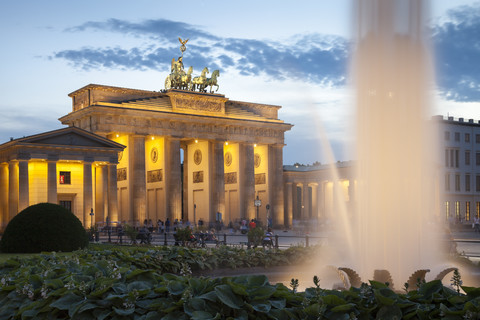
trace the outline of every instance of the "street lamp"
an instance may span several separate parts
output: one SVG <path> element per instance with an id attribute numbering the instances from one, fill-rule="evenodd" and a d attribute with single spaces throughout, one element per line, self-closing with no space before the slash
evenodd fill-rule
<path id="1" fill-rule="evenodd" d="M 255 199 L 254 204 L 256 208 L 256 219 L 258 222 L 259 212 L 259 208 L 261 205 L 261 200 L 260 200 L 258 195 L 257 194 L 256 201 Z"/>
<path id="2" fill-rule="evenodd" d="M 92 209 L 91 207 L 90 217 L 91 215 L 91 227 L 93 230 L 94 226 L 93 222 L 94 216 L 93 207 Z"/>
<path id="3" fill-rule="evenodd" d="M 196 217 L 196 204 L 194 204 L 194 226 L 196 227 L 197 226 Z"/>

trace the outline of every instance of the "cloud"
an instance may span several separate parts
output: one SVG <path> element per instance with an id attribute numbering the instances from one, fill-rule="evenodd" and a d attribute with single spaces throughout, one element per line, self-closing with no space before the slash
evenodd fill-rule
<path id="1" fill-rule="evenodd" d="M 449 100 L 462 101 L 480 101 L 480 65 L 478 61 L 480 54 L 480 3 L 476 3 L 470 6 L 461 6 L 448 12 L 447 21 L 435 27 L 434 32 L 434 43 L 436 55 L 437 83 L 443 97 Z"/>
<path id="2" fill-rule="evenodd" d="M 185 23 L 166 20 L 148 20 L 138 23 L 115 19 L 110 19 L 103 22 L 89 22 L 64 30 L 68 32 L 112 32 L 136 38 L 150 38 L 148 45 L 142 45 L 129 49 L 118 47 L 101 47 L 95 48 L 87 47 L 58 51 L 52 55 L 50 59 L 64 59 L 77 69 L 86 70 L 101 69 L 142 70 L 153 69 L 169 70 L 171 58 L 178 56 L 179 39 L 170 35 L 187 34 L 192 39 L 188 44 L 184 59 L 185 65 L 193 65 L 198 72 L 206 65 L 210 70 L 230 68 L 242 75 L 257 76 L 261 75 L 280 80 L 290 78 L 317 83 L 326 83 L 336 85 L 343 85 L 345 80 L 348 43 L 344 38 L 312 34 L 292 37 L 283 43 L 278 42 L 231 38 L 219 38 L 196 27 Z"/>
<path id="3" fill-rule="evenodd" d="M 206 66 L 211 70 L 219 69 L 245 76 L 262 76 L 262 78 L 283 81 L 287 79 L 321 85 L 325 87 L 343 87 L 347 79 L 350 42 L 342 37 L 317 34 L 296 35 L 283 41 L 259 40 L 232 38 L 222 38 L 202 30 L 200 26 L 162 19 L 133 22 L 117 19 L 111 19 L 104 21 L 87 23 L 64 30 L 70 33 L 87 33 L 91 32 L 112 33 L 128 37 L 139 43 L 130 48 L 125 47 L 129 41 L 125 41 L 122 46 L 84 47 L 59 51 L 52 55 L 50 59 L 62 59 L 71 64 L 74 68 L 86 71 L 108 69 L 145 71 L 150 69 L 166 71 L 170 70 L 171 59 L 180 55 L 178 38 L 171 35 L 188 35 L 190 39 L 184 57 L 185 67 L 193 66 L 195 76 Z M 433 27 L 433 40 L 436 56 L 435 60 L 438 86 L 441 95 L 448 100 L 461 101 L 480 101 L 480 65 L 478 61 L 480 54 L 480 3 L 469 6 L 462 6 L 448 12 L 447 18 Z"/>

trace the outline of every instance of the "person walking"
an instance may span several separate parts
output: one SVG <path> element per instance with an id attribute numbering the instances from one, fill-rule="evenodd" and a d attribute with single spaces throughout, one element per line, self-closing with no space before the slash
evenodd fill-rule
<path id="1" fill-rule="evenodd" d="M 171 232 L 170 231 L 170 223 L 171 223 L 168 217 L 165 222 L 165 228 L 167 233 Z"/>
<path id="2" fill-rule="evenodd" d="M 480 219 L 477 215 L 474 219 L 474 231 L 480 233 Z"/>

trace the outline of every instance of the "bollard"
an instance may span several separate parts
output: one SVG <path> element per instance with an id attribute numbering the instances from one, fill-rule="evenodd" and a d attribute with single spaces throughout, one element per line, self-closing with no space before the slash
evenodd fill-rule
<path id="1" fill-rule="evenodd" d="M 309 236 L 307 235 L 305 236 L 306 242 L 306 247 L 310 246 L 309 245 Z"/>
<path id="2" fill-rule="evenodd" d="M 165 232 L 164 235 L 164 244 L 166 247 L 168 243 L 167 240 L 167 232 Z"/>
<path id="3" fill-rule="evenodd" d="M 227 236 L 225 232 L 223 236 L 224 240 L 224 242 L 223 240 L 225 246 L 227 244 L 227 240 L 226 242 Z"/>
<path id="4" fill-rule="evenodd" d="M 278 235 L 279 234 L 275 235 L 275 248 L 278 249 L 279 247 L 278 241 L 279 237 Z"/>

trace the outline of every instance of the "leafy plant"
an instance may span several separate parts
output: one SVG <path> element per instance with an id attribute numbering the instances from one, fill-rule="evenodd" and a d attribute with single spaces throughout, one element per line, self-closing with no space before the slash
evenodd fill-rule
<path id="1" fill-rule="evenodd" d="M 248 231 L 247 236 L 249 244 L 249 246 L 252 245 L 255 247 L 260 246 L 264 237 L 264 230 L 260 227 L 256 226 L 258 227 L 252 228 Z"/>
<path id="2" fill-rule="evenodd" d="M 132 242 L 132 243 L 136 243 L 137 236 L 139 232 L 138 231 L 137 229 L 130 225 L 126 224 L 125 224 L 123 228 L 124 231 L 127 236 Z"/>
<path id="3" fill-rule="evenodd" d="M 463 284 L 460 273 L 458 269 L 455 269 L 453 273 L 453 275 L 451 279 L 451 283 L 454 288 L 456 288 L 458 294 L 460 293 L 460 289 L 462 284 Z"/>

